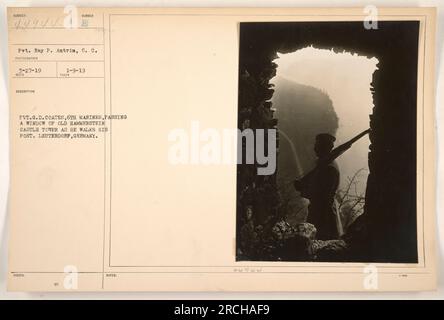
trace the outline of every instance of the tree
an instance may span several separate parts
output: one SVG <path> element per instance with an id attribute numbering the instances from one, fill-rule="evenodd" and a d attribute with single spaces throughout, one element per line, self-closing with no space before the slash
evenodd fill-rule
<path id="1" fill-rule="evenodd" d="M 343 189 L 339 189 L 336 194 L 337 208 L 340 215 L 344 231 L 345 232 L 348 226 L 350 226 L 353 221 L 363 213 L 364 209 L 365 200 L 365 196 L 363 192 L 359 193 L 358 189 L 358 185 L 361 181 L 359 180 L 360 174 L 367 170 L 367 169 L 361 168 L 351 177 L 347 177 L 348 181 L 347 185 Z"/>

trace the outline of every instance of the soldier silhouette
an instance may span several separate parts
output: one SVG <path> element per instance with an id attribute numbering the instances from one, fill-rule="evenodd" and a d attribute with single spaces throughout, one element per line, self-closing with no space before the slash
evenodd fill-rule
<path id="1" fill-rule="evenodd" d="M 317 239 L 325 240 L 332 239 L 338 239 L 342 234 L 342 228 L 336 207 L 335 198 L 335 194 L 339 184 L 340 174 L 336 163 L 330 159 L 336 138 L 328 133 L 321 133 L 316 136 L 314 150 L 318 158 L 315 169 L 301 179 L 294 181 L 294 186 L 296 190 L 300 191 L 302 196 L 310 200 L 308 212 L 307 222 L 311 223 L 317 228 Z"/>

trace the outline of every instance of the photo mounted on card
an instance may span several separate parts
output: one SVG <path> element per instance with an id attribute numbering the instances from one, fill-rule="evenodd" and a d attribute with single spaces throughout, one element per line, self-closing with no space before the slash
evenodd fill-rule
<path id="1" fill-rule="evenodd" d="M 260 8 L 241 9 L 83 8 L 72 6 L 61 8 L 12 8 L 8 9 L 11 152 L 10 232 L 8 289 L 15 291 L 383 291 L 432 290 L 436 285 L 435 228 L 435 178 L 434 85 L 435 8 L 426 8 Z"/>

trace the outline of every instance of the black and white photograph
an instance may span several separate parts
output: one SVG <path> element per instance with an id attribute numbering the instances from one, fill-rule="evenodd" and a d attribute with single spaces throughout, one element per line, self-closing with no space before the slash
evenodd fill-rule
<path id="1" fill-rule="evenodd" d="M 239 64 L 238 129 L 245 130 L 275 132 L 277 148 L 264 147 L 269 156 L 275 152 L 276 170 L 269 174 L 259 174 L 260 161 L 239 163 L 237 173 L 237 223 L 236 260 L 241 261 L 375 262 L 396 263 L 418 263 L 417 212 L 416 204 L 417 190 L 417 83 L 419 22 L 415 21 L 379 21 L 376 25 L 349 21 L 329 22 L 240 22 Z M 243 158 L 248 149 L 247 135 L 241 135 Z M 256 147 L 260 138 L 255 133 Z"/>

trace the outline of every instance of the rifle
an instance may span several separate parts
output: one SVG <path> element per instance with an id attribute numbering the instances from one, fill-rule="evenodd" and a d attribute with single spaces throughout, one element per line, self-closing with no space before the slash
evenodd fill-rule
<path id="1" fill-rule="evenodd" d="M 354 143 L 370 132 L 370 129 L 367 129 L 354 137 L 348 141 L 333 149 L 330 153 L 328 157 L 318 164 L 311 170 L 300 179 L 294 181 L 294 185 L 296 190 L 300 191 L 303 197 L 308 198 L 308 184 L 311 177 L 321 165 L 327 165 L 332 162 L 350 148 L 352 145 Z"/>
<path id="2" fill-rule="evenodd" d="M 351 147 L 353 143 L 354 143 L 365 135 L 370 132 L 370 129 L 367 129 L 343 144 L 337 147 L 332 150 L 329 156 L 324 163 L 327 164 L 331 163 L 333 161 L 341 155 Z"/>

